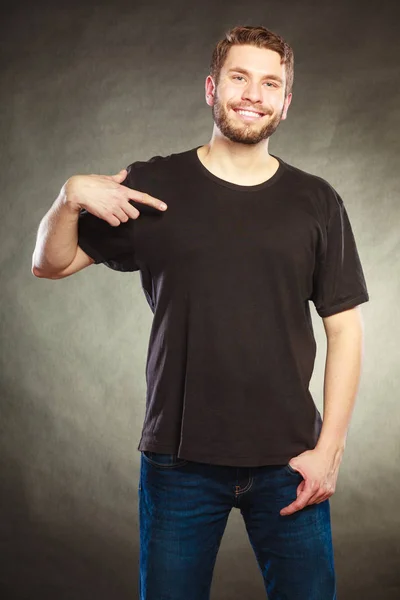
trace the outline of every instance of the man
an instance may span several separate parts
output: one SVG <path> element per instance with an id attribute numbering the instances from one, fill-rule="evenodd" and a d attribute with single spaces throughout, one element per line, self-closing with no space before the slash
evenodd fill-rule
<path id="1" fill-rule="evenodd" d="M 40 224 L 33 260 L 33 274 L 53 279 L 66 277 L 95 262 L 119 271 L 140 271 L 143 290 L 154 314 L 146 366 L 147 389 L 146 414 L 138 450 L 142 451 L 139 491 L 140 541 L 140 599 L 208 600 L 218 548 L 232 507 L 240 508 L 270 600 L 333 600 L 336 596 L 329 499 L 334 492 L 360 375 L 363 327 L 358 305 L 369 300 L 365 281 L 349 219 L 339 194 L 324 180 L 290 165 L 268 152 L 269 138 L 287 115 L 292 96 L 293 51 L 281 37 L 262 27 L 235 27 L 216 46 L 205 86 L 207 104 L 212 108 L 214 127 L 210 143 L 187 151 L 135 162 L 113 177 L 76 175 L 66 182 L 52 208 Z M 308 389 L 316 351 L 309 306 L 311 300 L 323 321 L 328 343 L 324 389 L 324 424 Z M 167 203 L 167 210 L 161 210 L 159 197 Z"/>

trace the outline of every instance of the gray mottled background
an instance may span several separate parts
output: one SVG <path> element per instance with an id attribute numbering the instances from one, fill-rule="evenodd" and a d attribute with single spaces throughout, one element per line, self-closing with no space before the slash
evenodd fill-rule
<path id="1" fill-rule="evenodd" d="M 208 142 L 212 128 L 211 112 L 204 99 L 204 85 L 212 50 L 224 31 L 237 24 L 264 25 L 284 36 L 295 49 L 294 95 L 287 118 L 270 141 L 270 150 L 290 163 L 327 179 L 342 195 L 353 226 L 371 298 L 362 308 L 365 324 L 365 356 L 361 384 L 336 491 L 331 501 L 339 600 L 393 600 L 400 598 L 400 545 L 399 260 L 399 128 L 400 124 L 399 39 L 396 2 L 238 1 L 213 1 L 87 2 L 9 2 L 1 20 L 1 285 L 1 437 L 0 558 L 2 599 L 123 600 L 137 598 L 138 560 L 138 483 L 140 454 L 137 448 L 145 411 L 145 361 L 152 314 L 141 291 L 139 273 L 119 273 L 95 265 L 59 282 L 34 278 L 30 268 L 38 225 L 67 178 L 76 173 L 115 173 L 135 160 L 178 152 Z M 239 511 L 232 511 L 217 560 L 211 600 L 265 599 L 263 583 Z M 318 353 L 311 389 L 320 411 L 326 345 L 322 322 L 312 307 Z"/>

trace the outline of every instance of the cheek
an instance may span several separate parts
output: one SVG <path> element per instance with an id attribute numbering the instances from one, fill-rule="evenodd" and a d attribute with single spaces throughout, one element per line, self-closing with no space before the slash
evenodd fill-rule
<path id="1" fill-rule="evenodd" d="M 240 102 L 241 95 L 241 91 L 237 88 L 233 86 L 227 85 L 220 90 L 220 94 L 219 95 L 221 99 L 222 97 L 224 101 L 227 105 L 236 104 L 239 100 Z"/>
<path id="2" fill-rule="evenodd" d="M 227 96 L 223 99 L 219 98 L 220 105 L 224 108 L 225 112 L 229 113 L 233 110 L 231 109 L 238 104 L 238 102 L 237 98 L 232 98 L 231 96 Z"/>

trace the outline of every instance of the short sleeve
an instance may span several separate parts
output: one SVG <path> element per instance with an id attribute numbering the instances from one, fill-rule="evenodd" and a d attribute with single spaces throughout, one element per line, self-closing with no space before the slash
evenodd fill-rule
<path id="1" fill-rule="evenodd" d="M 326 317 L 354 307 L 369 300 L 369 296 L 364 275 L 352 229 L 346 209 L 339 195 L 334 192 L 334 199 L 327 224 L 323 231 L 323 239 L 316 260 L 313 278 L 313 290 L 311 299 L 314 303 L 316 310 L 321 317 Z"/>
<path id="2" fill-rule="evenodd" d="M 78 244 L 90 257 L 94 259 L 95 264 L 104 264 L 111 269 L 119 271 L 135 271 L 140 269 L 135 260 L 135 220 L 131 219 L 117 226 L 112 226 L 106 221 L 95 216 L 83 209 L 80 213 L 78 221 Z M 127 169 L 128 175 L 122 184 L 131 187 L 130 182 L 130 172 L 131 164 Z"/>

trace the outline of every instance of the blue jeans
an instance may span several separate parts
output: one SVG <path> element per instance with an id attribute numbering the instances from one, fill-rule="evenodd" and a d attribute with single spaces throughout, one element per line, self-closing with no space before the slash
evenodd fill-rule
<path id="1" fill-rule="evenodd" d="M 280 516 L 279 511 L 296 499 L 296 490 L 303 477 L 289 465 L 253 467 L 238 467 L 214 465 L 181 459 L 174 455 L 142 451 L 139 490 L 140 560 L 139 588 L 141 600 L 209 600 L 213 573 L 219 546 L 232 508 L 239 508 L 244 520 L 249 539 L 259 566 L 269 600 L 336 600 L 336 590 L 329 501 L 310 505 L 290 515 Z"/>

